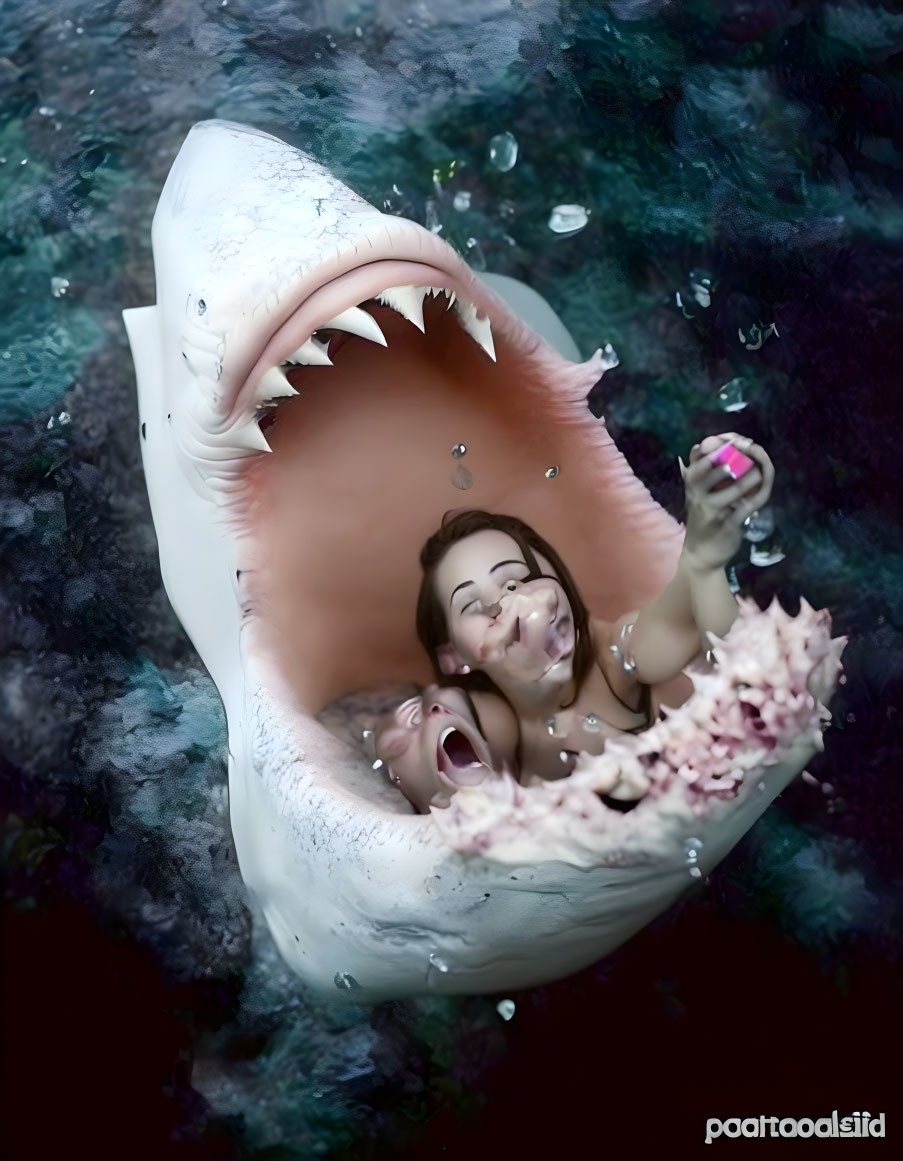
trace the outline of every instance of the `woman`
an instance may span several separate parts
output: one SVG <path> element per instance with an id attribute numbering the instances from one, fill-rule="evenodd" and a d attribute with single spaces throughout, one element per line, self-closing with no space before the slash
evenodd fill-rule
<path id="1" fill-rule="evenodd" d="M 729 433 L 704 440 L 692 450 L 688 469 L 681 463 L 687 502 L 686 535 L 675 578 L 654 604 L 611 623 L 591 618 L 564 563 L 547 542 L 518 518 L 474 511 L 456 513 L 426 542 L 420 557 L 423 574 L 417 609 L 417 631 L 438 676 L 465 688 L 500 693 L 514 710 L 519 724 L 521 781 L 567 775 L 578 753 L 601 754 L 606 738 L 646 728 L 652 721 L 651 686 L 676 678 L 695 655 L 708 647 L 707 631 L 723 637 L 738 612 L 723 570 L 741 543 L 743 522 L 769 498 L 774 474 L 768 455 L 748 438 Z M 730 469 L 711 463 L 711 457 L 728 441 L 756 465 L 732 484 Z M 621 786 L 612 794 L 629 799 L 632 788 Z"/>
<path id="2" fill-rule="evenodd" d="M 471 693 L 459 687 L 430 685 L 421 694 L 411 697 L 378 719 L 374 726 L 374 746 L 376 757 L 385 766 L 389 779 L 421 813 L 428 813 L 431 806 L 442 808 L 449 805 L 451 795 L 462 786 L 475 786 L 505 770 L 516 776 L 517 766 L 516 753 L 519 739 L 517 721 L 509 705 L 499 696 L 480 692 Z"/>

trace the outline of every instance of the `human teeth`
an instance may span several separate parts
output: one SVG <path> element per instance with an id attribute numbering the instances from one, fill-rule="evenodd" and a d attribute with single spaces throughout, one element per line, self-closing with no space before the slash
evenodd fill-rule
<path id="1" fill-rule="evenodd" d="M 255 419 L 251 418 L 248 422 L 235 430 L 230 440 L 234 445 L 254 451 L 270 452 L 272 450 L 269 446 L 264 435 L 260 430 Z"/>
<path id="2" fill-rule="evenodd" d="M 273 367 L 263 375 L 255 391 L 255 403 L 264 404 L 273 399 L 298 395 L 297 390 L 290 384 L 282 370 L 278 367 Z"/>
<path id="3" fill-rule="evenodd" d="M 423 317 L 423 302 L 426 292 L 426 287 L 416 287 L 412 285 L 405 285 L 387 289 L 377 296 L 378 301 L 394 310 L 418 328 L 424 334 L 425 328 Z"/>
<path id="4" fill-rule="evenodd" d="M 457 299 L 454 304 L 454 308 L 458 316 L 460 325 L 485 351 L 495 362 L 496 359 L 489 318 L 478 318 L 475 306 L 466 300 Z"/>
<path id="5" fill-rule="evenodd" d="M 327 345 L 319 343 L 314 339 L 310 339 L 288 357 L 288 362 L 307 365 L 333 366 L 328 354 Z"/>
<path id="6" fill-rule="evenodd" d="M 387 342 L 375 320 L 365 311 L 357 307 L 351 307 L 321 325 L 318 329 L 339 329 L 387 346 Z"/>
<path id="7" fill-rule="evenodd" d="M 444 730 L 443 730 L 439 737 L 439 746 L 443 745 L 448 736 L 455 731 L 455 726 L 449 726 Z"/>

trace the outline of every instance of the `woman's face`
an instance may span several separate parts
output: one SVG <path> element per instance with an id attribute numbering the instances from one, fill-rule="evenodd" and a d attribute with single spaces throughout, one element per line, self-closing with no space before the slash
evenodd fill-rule
<path id="1" fill-rule="evenodd" d="M 527 582 L 529 568 L 515 539 L 503 532 L 487 528 L 452 544 L 438 565 L 434 579 L 437 597 L 446 615 L 450 646 L 440 650 L 440 661 L 448 672 L 460 671 L 460 663 L 486 673 L 504 693 L 537 683 L 558 684 L 572 677 L 575 640 L 573 614 L 566 595 L 548 560 L 537 552 L 536 559 L 545 576 Z"/>
<path id="2" fill-rule="evenodd" d="M 426 813 L 430 805 L 444 807 L 459 787 L 479 784 L 505 767 L 512 767 L 516 742 L 516 722 L 510 709 L 496 695 L 476 694 L 472 697 L 459 687 L 427 686 L 423 694 L 410 698 L 380 720 L 375 727 L 375 754 L 388 766 L 389 777 L 421 812 Z"/>

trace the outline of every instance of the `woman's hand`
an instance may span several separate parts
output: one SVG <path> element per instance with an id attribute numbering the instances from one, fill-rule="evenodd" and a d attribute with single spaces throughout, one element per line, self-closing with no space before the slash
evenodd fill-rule
<path id="1" fill-rule="evenodd" d="M 746 519 L 765 504 L 770 496 L 774 478 L 774 468 L 766 452 L 749 438 L 731 432 L 708 437 L 691 450 L 689 467 L 681 466 L 685 486 L 687 513 L 683 553 L 686 563 L 697 570 L 711 571 L 723 568 L 739 549 L 743 537 L 742 528 Z M 757 464 L 735 482 L 720 490 L 717 486 L 731 477 L 724 465 L 711 466 L 708 457 L 725 443 L 730 443 Z"/>

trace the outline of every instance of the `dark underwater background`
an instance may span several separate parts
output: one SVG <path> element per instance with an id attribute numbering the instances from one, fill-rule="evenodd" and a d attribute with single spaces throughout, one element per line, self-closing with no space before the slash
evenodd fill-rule
<path id="1" fill-rule="evenodd" d="M 903 616 L 901 369 L 903 365 L 903 14 L 872 0 L 688 0 L 520 0 L 361 0 L 356 4 L 278 0 L 2 2 L 0 9 L 0 780 L 3 902 L 2 1131 L 5 1157 L 121 1159 L 621 1158 L 776 1155 L 774 1141 L 703 1142 L 706 1117 L 887 1113 L 887 1140 L 869 1142 L 869 1156 L 893 1150 L 900 1104 Z M 586 356 L 610 342 L 620 361 L 588 398 L 654 496 L 680 517 L 678 457 L 706 434 L 733 429 L 759 440 L 775 460 L 774 529 L 736 558 L 736 586 L 747 596 L 826 606 L 849 643 L 825 748 L 704 885 L 597 967 L 544 988 L 498 996 L 332 1008 L 312 999 L 278 959 L 266 930 L 253 918 L 235 860 L 227 815 L 224 718 L 215 689 L 164 597 L 140 462 L 134 377 L 120 310 L 155 301 L 149 230 L 158 192 L 190 125 L 213 116 L 248 122 L 307 149 L 376 206 L 440 229 L 474 267 L 523 278 L 556 308 Z M 575 233 L 555 233 L 549 215 L 560 204 L 583 207 L 587 224 Z M 787 1156 L 824 1156 L 824 1142 L 793 1141 Z M 866 1146 L 845 1142 L 838 1152 L 858 1158 Z"/>

